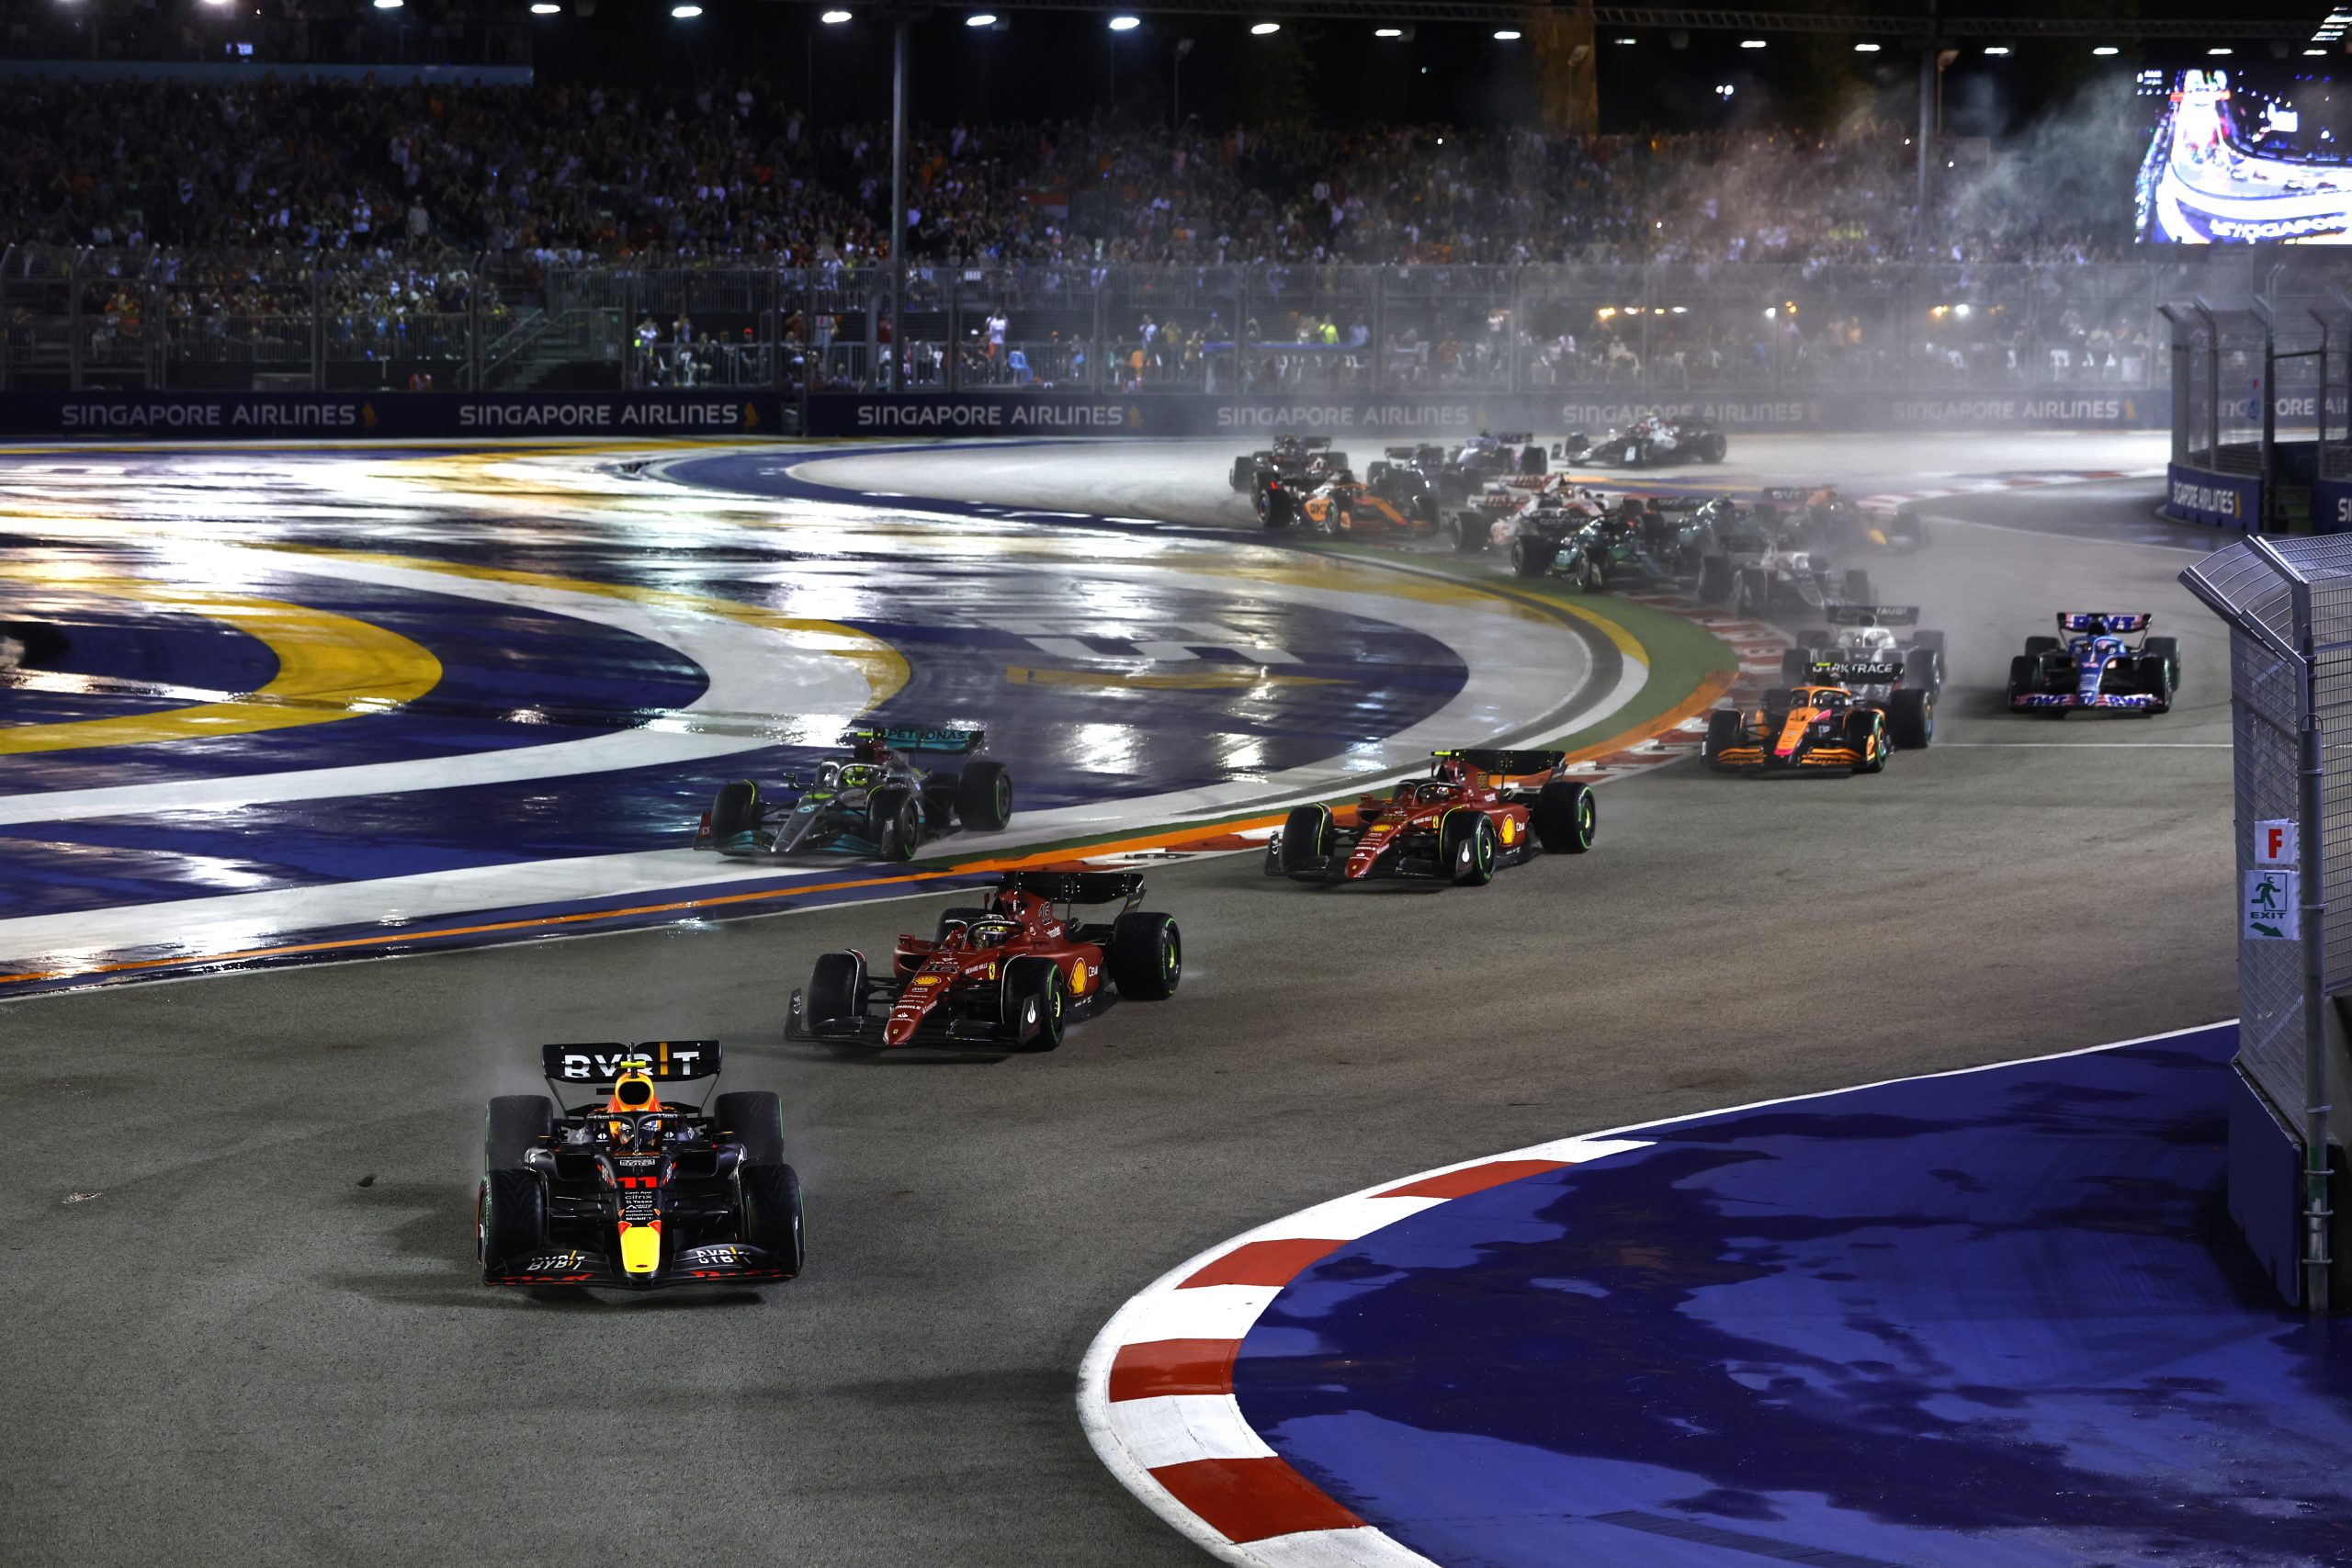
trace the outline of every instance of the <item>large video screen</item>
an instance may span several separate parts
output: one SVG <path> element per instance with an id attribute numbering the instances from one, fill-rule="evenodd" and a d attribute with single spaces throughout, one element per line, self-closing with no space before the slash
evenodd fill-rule
<path id="1" fill-rule="evenodd" d="M 2154 132 L 2138 177 L 2138 240 L 2156 243 L 2352 243 L 2352 85 L 2313 76 L 2281 77 L 2271 83 L 2223 69 L 2143 73 L 2139 92 L 2155 108 Z M 2334 103 L 2339 85 L 2346 96 L 2344 106 Z"/>

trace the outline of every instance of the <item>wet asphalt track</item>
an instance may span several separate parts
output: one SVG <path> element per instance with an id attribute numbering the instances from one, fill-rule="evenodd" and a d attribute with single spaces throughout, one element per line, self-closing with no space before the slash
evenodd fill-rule
<path id="1" fill-rule="evenodd" d="M 1 1306 L 19 1327 L 6 1399 L 15 1453 L 0 1482 L 8 1563 L 758 1562 L 855 1564 L 1195 1563 L 1200 1558 L 1098 1467 L 1070 1410 L 1077 1359 L 1116 1304 L 1173 1261 L 1257 1222 L 1379 1179 L 1579 1130 L 2122 1037 L 2229 1015 L 2226 642 L 2172 578 L 2193 554 L 2100 536 L 2143 532 L 2145 495 L 2044 491 L 1930 507 L 1952 520 L 1925 555 L 1870 563 L 1885 599 L 1917 599 L 1950 634 L 1956 671 L 1935 747 L 1875 778 L 1746 782 L 1678 767 L 1605 788 L 1597 852 L 1509 872 L 1487 891 L 1302 890 L 1262 879 L 1251 857 L 1193 862 L 1153 874 L 1154 900 L 1184 922 L 1189 976 L 1175 1001 L 1115 1011 L 1048 1056 L 967 1063 L 848 1059 L 780 1041 L 780 1004 L 819 950 L 927 926 L 942 898 L 684 929 L 37 998 L 0 1008 L 21 1114 L 0 1149 Z M 810 1196 L 811 1271 L 765 1298 L 543 1301 L 480 1288 L 469 1255 L 481 1099 L 527 1087 L 530 1042 L 669 1034 L 727 1038 L 737 1086 L 781 1089 Z M 2056 608 L 2147 608 L 2184 638 L 2188 687 L 2167 720 L 2030 722 L 1996 712 L 2007 655 Z"/>

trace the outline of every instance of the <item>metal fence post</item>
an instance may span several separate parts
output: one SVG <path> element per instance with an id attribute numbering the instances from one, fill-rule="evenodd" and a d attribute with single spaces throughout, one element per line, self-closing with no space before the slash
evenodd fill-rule
<path id="1" fill-rule="evenodd" d="M 482 391 L 483 360 L 481 297 L 486 253 L 477 252 L 469 276 L 467 336 L 468 390 L 477 393 Z"/>
<path id="2" fill-rule="evenodd" d="M 2317 657 L 2310 583 L 2298 574 L 2293 586 L 2294 612 L 2301 662 L 2299 705 L 2300 810 L 2299 857 L 2301 885 L 2301 941 L 2303 972 L 2303 1024 L 2308 1090 L 2305 1112 L 2305 1292 L 2308 1311 L 2324 1314 L 2330 1311 L 2328 1154 L 2331 1104 L 2324 1012 L 2326 989 L 2324 855 L 2324 773 L 2323 735 L 2317 709 Z"/>
<path id="3" fill-rule="evenodd" d="M 77 392 L 84 389 L 84 334 L 82 327 L 82 300 L 81 276 L 83 265 L 89 254 L 86 248 L 76 253 L 68 273 L 69 374 L 69 389 Z"/>
<path id="4" fill-rule="evenodd" d="M 2220 461 L 2219 418 L 2220 404 L 2219 392 L 2221 342 L 2218 321 L 2200 296 L 2191 302 L 2205 323 L 2208 347 L 2207 361 L 2207 400 L 2208 437 L 2206 447 L 2209 465 L 2218 467 Z"/>
<path id="5" fill-rule="evenodd" d="M 309 338 L 311 389 L 314 392 L 325 392 L 325 321 L 320 267 L 314 258 L 309 266 L 309 296 L 311 313 Z"/>
<path id="6" fill-rule="evenodd" d="M 1371 387 L 1376 396 L 1386 392 L 1385 353 L 1386 338 L 1385 304 L 1388 270 L 1385 265 L 1373 268 L 1373 283 L 1371 343 L 1373 368 Z M 1514 310 L 1513 324 L 1514 342 L 1523 328 Z M 1238 342 L 1239 330 L 1237 322 L 1236 336 Z"/>

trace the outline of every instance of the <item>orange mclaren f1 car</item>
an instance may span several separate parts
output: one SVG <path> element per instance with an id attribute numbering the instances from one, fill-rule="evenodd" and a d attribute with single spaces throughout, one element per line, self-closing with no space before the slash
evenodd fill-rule
<path id="1" fill-rule="evenodd" d="M 1895 750 L 1926 747 L 1932 733 L 1932 694 L 1925 689 L 1894 685 L 1903 670 L 1897 663 L 1815 663 L 1812 682 L 1768 692 L 1757 708 L 1722 708 L 1711 714 L 1702 753 L 1708 767 L 1718 772 L 1785 773 L 1825 771 L 1877 774 Z M 1860 694 L 1875 687 L 1883 696 Z"/>
<path id="2" fill-rule="evenodd" d="M 1377 540 L 1434 533 L 1439 521 L 1435 497 L 1425 493 L 1403 504 L 1385 498 L 1350 473 L 1343 472 L 1302 495 L 1295 490 L 1270 493 L 1266 519 L 1269 528 L 1295 523 L 1306 532 L 1328 536 L 1343 536 Z"/>

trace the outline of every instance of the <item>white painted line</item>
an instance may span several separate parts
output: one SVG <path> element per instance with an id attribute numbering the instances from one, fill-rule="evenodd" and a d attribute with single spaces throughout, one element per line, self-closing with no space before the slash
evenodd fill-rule
<path id="1" fill-rule="evenodd" d="M 1351 1529 L 1310 1531 L 1273 1537 L 1252 1543 L 1236 1558 L 1268 1568 L 1439 1568 L 1438 1564 L 1369 1526 Z"/>

